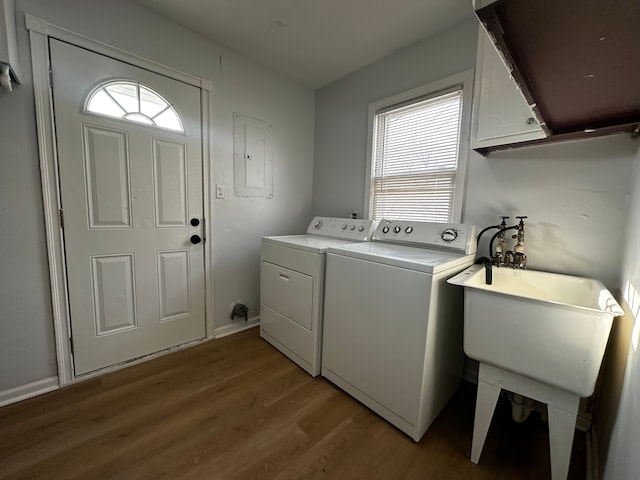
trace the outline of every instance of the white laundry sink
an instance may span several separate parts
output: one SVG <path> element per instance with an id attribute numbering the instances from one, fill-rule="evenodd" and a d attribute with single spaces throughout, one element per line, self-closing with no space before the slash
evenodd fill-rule
<path id="1" fill-rule="evenodd" d="M 547 405 L 552 480 L 566 480 L 569 468 L 573 438 L 580 397 L 590 396 L 593 392 L 614 317 L 623 314 L 622 309 L 601 282 L 592 279 L 527 270 L 516 270 L 508 268 L 492 268 L 492 283 L 487 286 L 485 266 L 473 265 L 448 281 L 465 287 L 464 302 L 464 351 L 470 357 L 480 362 L 478 378 L 478 388 L 471 454 L 471 462 L 478 463 L 498 397 L 503 389 L 529 397 Z"/>
<path id="2" fill-rule="evenodd" d="M 492 285 L 486 285 L 484 265 L 473 265 L 448 281 L 465 287 L 464 326 L 464 349 L 466 354 L 477 361 L 510 371 L 584 397 L 590 396 L 593 392 L 614 317 L 623 313 L 622 309 L 602 283 L 593 279 L 536 271 L 492 267 Z"/>

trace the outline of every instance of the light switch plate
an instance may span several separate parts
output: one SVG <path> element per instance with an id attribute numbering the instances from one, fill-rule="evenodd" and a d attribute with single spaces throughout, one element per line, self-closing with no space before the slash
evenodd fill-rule
<path id="1" fill-rule="evenodd" d="M 224 199 L 225 197 L 225 188 L 224 184 L 216 184 L 216 198 L 219 199 Z"/>

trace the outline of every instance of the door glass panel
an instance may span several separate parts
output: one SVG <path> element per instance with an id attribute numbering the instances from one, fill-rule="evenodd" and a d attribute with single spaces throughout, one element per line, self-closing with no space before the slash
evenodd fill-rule
<path id="1" fill-rule="evenodd" d="M 132 121 L 145 124 L 152 125 L 154 124 L 153 120 L 146 116 L 142 114 L 138 113 L 130 113 L 126 115 L 125 114 L 124 118 Z"/>
<path id="2" fill-rule="evenodd" d="M 153 119 L 158 126 L 168 129 L 183 131 L 179 118 L 173 110 L 166 110 Z"/>
<path id="3" fill-rule="evenodd" d="M 139 111 L 138 104 L 138 93 L 137 84 L 120 82 L 103 87 L 114 100 L 119 103 L 123 110 L 130 112 L 134 112 Z"/>
<path id="4" fill-rule="evenodd" d="M 140 86 L 140 112 L 150 117 L 154 117 L 169 107 L 167 102 L 156 94 L 156 93 L 143 86 Z"/>
<path id="5" fill-rule="evenodd" d="M 126 81 L 111 81 L 101 84 L 92 89 L 86 102 L 85 111 L 96 114 L 176 131 L 185 132 L 182 123 L 177 113 L 170 103 L 159 94 L 150 88 L 143 85 L 138 82 Z"/>
<path id="6" fill-rule="evenodd" d="M 91 103 L 91 111 L 98 112 L 108 116 L 120 117 L 127 112 L 104 90 L 98 90 L 92 98 Z"/>

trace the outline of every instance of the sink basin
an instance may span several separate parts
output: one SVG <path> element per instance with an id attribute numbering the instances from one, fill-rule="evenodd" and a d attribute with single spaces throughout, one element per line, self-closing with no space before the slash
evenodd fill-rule
<path id="1" fill-rule="evenodd" d="M 499 394 L 503 389 L 523 395 L 546 404 L 548 416 L 551 476 L 552 480 L 567 480 L 576 419 L 580 397 L 590 396 L 593 392 L 614 317 L 623 314 L 622 309 L 601 282 L 591 279 L 551 273 L 505 268 L 492 268 L 492 285 L 486 285 L 484 265 L 474 265 L 448 280 L 452 284 L 464 286 L 464 349 L 466 354 L 479 362 L 478 387 L 471 454 L 471 462 L 478 464 Z"/>
<path id="2" fill-rule="evenodd" d="M 490 286 L 485 283 L 484 265 L 474 265 L 449 280 L 449 283 L 465 286 L 464 325 L 464 350 L 468 356 L 482 363 L 510 371 L 583 397 L 589 397 L 593 392 L 614 317 L 623 314 L 622 309 L 602 283 L 593 279 L 536 271 L 493 267 L 493 281 Z"/>

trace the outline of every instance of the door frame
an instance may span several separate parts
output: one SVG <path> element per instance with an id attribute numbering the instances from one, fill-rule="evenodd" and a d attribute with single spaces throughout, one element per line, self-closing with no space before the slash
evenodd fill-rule
<path id="1" fill-rule="evenodd" d="M 50 70 L 49 39 L 54 38 L 150 71 L 196 87 L 201 91 L 203 189 L 205 310 L 206 340 L 214 338 L 213 311 L 213 275 L 211 261 L 213 257 L 210 185 L 212 185 L 211 152 L 212 139 L 211 122 L 213 83 L 209 80 L 186 73 L 78 34 L 52 24 L 41 18 L 25 14 L 26 27 L 29 32 L 38 143 L 46 237 L 59 385 L 64 385 L 134 363 L 135 360 L 76 377 L 73 366 L 65 252 L 62 228 L 60 192 L 51 81 Z M 179 346 L 143 357 L 147 358 L 183 347 Z M 199 340 L 183 345 L 187 346 L 204 341 Z"/>

